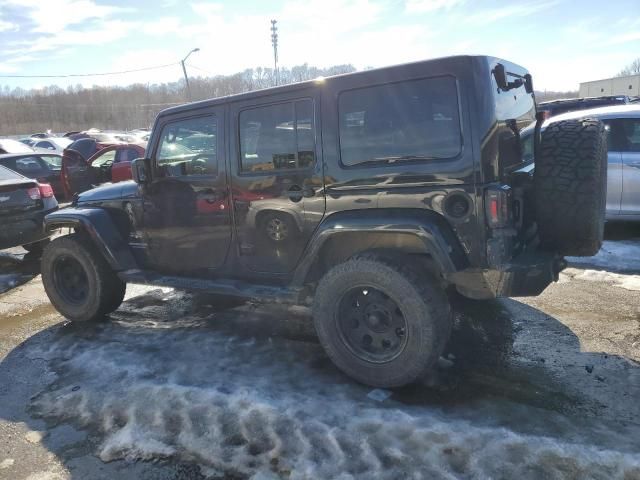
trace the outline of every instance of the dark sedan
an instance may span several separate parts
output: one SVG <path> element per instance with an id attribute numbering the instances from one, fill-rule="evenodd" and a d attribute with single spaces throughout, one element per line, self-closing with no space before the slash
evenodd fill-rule
<path id="1" fill-rule="evenodd" d="M 64 198 L 64 191 L 61 178 L 61 171 L 62 157 L 60 154 L 48 153 L 33 153 L 7 154 L 0 154 L 0 165 L 6 167 L 27 177 L 38 181 L 38 182 L 50 184 L 53 189 L 55 196 L 59 199 Z"/>
<path id="2" fill-rule="evenodd" d="M 27 251 L 40 251 L 48 241 L 49 235 L 44 229 L 43 224 L 44 216 L 58 209 L 58 204 L 50 185 L 37 182 L 0 165 L 0 226 L 0 249 L 8 248 L 22 245 Z"/>

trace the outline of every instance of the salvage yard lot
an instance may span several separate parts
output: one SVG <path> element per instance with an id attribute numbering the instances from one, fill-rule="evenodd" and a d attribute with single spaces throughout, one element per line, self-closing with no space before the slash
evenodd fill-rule
<path id="1" fill-rule="evenodd" d="M 391 392 L 375 391 L 357 384 L 336 370 L 318 345 L 308 311 L 299 307 L 247 305 L 222 311 L 210 305 L 206 296 L 130 285 L 126 303 L 105 322 L 93 325 L 70 325 L 48 303 L 37 274 L 37 261 L 17 249 L 3 253 L 0 305 L 0 478 L 22 479 L 149 478 L 392 478 L 640 478 L 640 282 L 640 233 L 636 225 L 608 226 L 607 241 L 599 256 L 572 265 L 541 297 L 458 303 L 453 337 L 435 375 L 416 385 Z"/>

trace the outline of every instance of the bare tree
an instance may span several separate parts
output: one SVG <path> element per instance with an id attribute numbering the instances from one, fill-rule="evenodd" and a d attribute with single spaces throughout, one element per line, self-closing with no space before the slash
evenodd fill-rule
<path id="1" fill-rule="evenodd" d="M 640 58 L 636 58 L 636 59 L 624 68 L 615 76 L 620 77 L 621 77 L 640 74 Z"/>
<path id="2" fill-rule="evenodd" d="M 124 130 L 150 126 L 158 112 L 167 107 L 184 102 L 184 81 L 169 83 L 155 83 L 136 84 L 124 87 L 112 87 L 94 86 L 89 89 L 77 84 L 63 89 L 54 85 L 38 89 L 0 87 L 0 135 L 24 135 L 51 129 L 54 133 L 92 128 Z M 196 77 L 190 78 L 193 100 L 200 100 L 235 94 L 275 86 L 275 74 L 272 68 L 259 67 L 227 76 Z M 303 65 L 280 69 L 280 84 L 304 81 L 323 76 L 328 76 L 356 71 L 352 65 L 340 65 L 327 68 L 319 68 Z"/>

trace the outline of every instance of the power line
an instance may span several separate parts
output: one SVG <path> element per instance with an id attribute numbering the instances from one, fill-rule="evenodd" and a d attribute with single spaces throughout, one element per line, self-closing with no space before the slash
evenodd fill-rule
<path id="1" fill-rule="evenodd" d="M 216 76 L 215 75 L 214 73 L 199 67 L 192 64 L 188 64 L 190 68 L 196 69 L 197 70 L 208 74 L 212 76 Z"/>
<path id="2" fill-rule="evenodd" d="M 53 75 L 0 75 L 0 78 L 66 78 L 81 77 L 104 76 L 124 74 L 153 70 L 174 66 L 180 64 L 175 62 L 168 64 L 121 71 L 112 72 L 90 73 L 75 74 Z"/>

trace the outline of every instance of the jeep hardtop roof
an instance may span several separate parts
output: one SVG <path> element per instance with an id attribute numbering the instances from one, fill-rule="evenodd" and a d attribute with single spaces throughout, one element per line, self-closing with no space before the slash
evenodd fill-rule
<path id="1" fill-rule="evenodd" d="M 331 82 L 338 78 L 377 75 L 384 76 L 398 68 L 411 68 L 443 65 L 452 66 L 473 64 L 472 60 L 483 60 L 488 64 L 499 62 L 513 66 L 520 70 L 525 68 L 505 60 L 485 55 L 460 55 L 443 57 L 383 67 L 373 69 L 338 75 L 285 85 L 256 90 L 248 92 L 194 102 L 168 108 L 159 112 L 158 117 L 192 111 L 195 109 L 211 107 L 233 101 L 244 101 L 280 93 L 285 93 L 316 86 L 321 82 Z"/>

